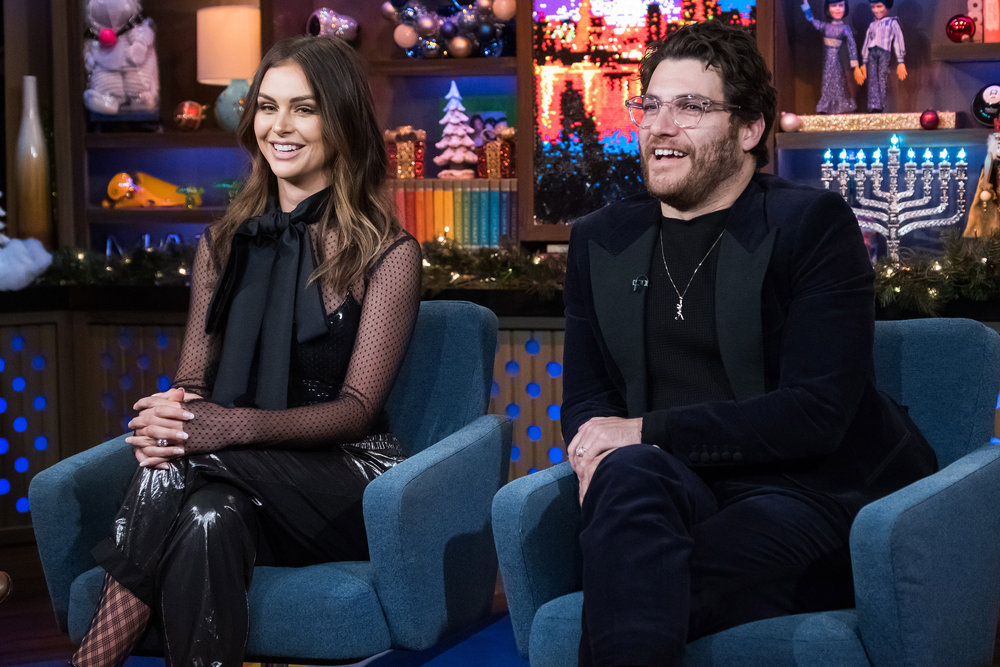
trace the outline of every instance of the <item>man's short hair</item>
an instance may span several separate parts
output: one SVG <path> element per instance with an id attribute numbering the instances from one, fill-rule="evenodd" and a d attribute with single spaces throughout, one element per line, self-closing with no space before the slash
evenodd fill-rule
<path id="1" fill-rule="evenodd" d="M 657 65 L 666 60 L 695 59 L 717 70 L 721 76 L 726 103 L 737 105 L 741 108 L 732 112 L 732 121 L 747 125 L 762 117 L 766 126 L 759 142 L 750 152 L 755 158 L 758 169 L 769 162 L 768 137 L 774 124 L 777 104 L 775 90 L 771 82 L 771 75 L 753 37 L 748 31 L 715 20 L 684 26 L 648 48 L 639 65 L 641 87 L 644 94 Z"/>

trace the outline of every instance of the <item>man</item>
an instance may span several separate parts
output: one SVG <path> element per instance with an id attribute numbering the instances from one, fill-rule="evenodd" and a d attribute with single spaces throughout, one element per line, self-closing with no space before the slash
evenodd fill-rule
<path id="1" fill-rule="evenodd" d="M 893 7 L 894 0 L 871 0 L 870 6 L 875 20 L 869 24 L 861 52 L 862 64 L 859 70 L 855 70 L 855 79 L 860 86 L 868 79 L 868 110 L 873 113 L 882 112 L 886 107 L 887 96 L 886 89 L 891 51 L 895 51 L 897 62 L 897 78 L 901 81 L 905 80 L 908 73 L 904 63 L 905 47 L 903 36 L 896 18 L 888 16 L 888 10 Z M 869 75 L 869 63 L 872 71 Z"/>
<path id="2" fill-rule="evenodd" d="M 581 499 L 584 612 L 580 665 L 654 665 L 678 663 L 687 640 L 745 622 L 771 616 L 852 605 L 848 534 L 853 517 L 861 506 L 936 469 L 934 454 L 904 411 L 874 389 L 871 358 L 874 322 L 873 274 L 854 214 L 840 197 L 756 173 L 768 160 L 766 141 L 775 117 L 775 95 L 765 63 L 747 32 L 711 22 L 684 27 L 647 53 L 639 69 L 643 95 L 627 103 L 639 137 L 647 195 L 629 198 L 574 222 L 565 290 L 566 324 L 562 426 Z"/>

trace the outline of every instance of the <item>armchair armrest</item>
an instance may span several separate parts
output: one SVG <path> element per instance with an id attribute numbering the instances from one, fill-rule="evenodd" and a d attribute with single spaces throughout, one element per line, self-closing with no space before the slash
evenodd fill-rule
<path id="1" fill-rule="evenodd" d="M 486 415 L 399 464 L 371 482 L 365 490 L 363 505 L 375 585 L 396 647 L 419 650 L 431 647 L 448 629 L 485 617 L 490 611 L 496 583 L 496 556 L 491 535 L 490 502 L 507 478 L 513 426 L 506 417 Z"/>
<path id="2" fill-rule="evenodd" d="M 111 535 L 113 519 L 120 506 L 137 464 L 132 449 L 125 441 L 123 435 L 61 461 L 37 474 L 30 483 L 29 496 L 33 526 L 40 558 L 59 628 L 67 630 L 67 615 L 71 584 L 75 578 L 96 565 L 90 551 L 100 540 Z"/>
<path id="3" fill-rule="evenodd" d="M 579 540 L 580 520 L 577 477 L 566 462 L 515 480 L 501 489 L 493 500 L 493 524 L 499 563 L 518 650 L 523 657 L 527 657 L 531 625 L 538 608 L 551 599 L 582 589 Z"/>
<path id="4" fill-rule="evenodd" d="M 860 633 L 873 665 L 991 664 L 1000 597 L 1000 446 L 990 444 L 968 454 L 947 467 L 863 508 L 852 525 L 851 549 Z"/>

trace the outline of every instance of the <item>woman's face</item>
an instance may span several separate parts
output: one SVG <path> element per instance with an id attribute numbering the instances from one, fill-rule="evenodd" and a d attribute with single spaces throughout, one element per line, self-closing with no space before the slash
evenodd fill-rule
<path id="1" fill-rule="evenodd" d="M 828 11 L 831 17 L 835 20 L 839 20 L 843 19 L 845 12 L 845 2 L 836 2 L 828 4 Z"/>
<path id="2" fill-rule="evenodd" d="M 302 199 L 328 186 L 329 179 L 324 167 L 327 161 L 327 153 L 322 136 L 322 117 L 319 111 L 318 102 L 300 66 L 295 63 L 283 63 L 270 68 L 262 78 L 257 100 L 254 127 L 260 151 L 278 180 L 278 192 L 283 211 L 289 203 L 293 207 Z"/>

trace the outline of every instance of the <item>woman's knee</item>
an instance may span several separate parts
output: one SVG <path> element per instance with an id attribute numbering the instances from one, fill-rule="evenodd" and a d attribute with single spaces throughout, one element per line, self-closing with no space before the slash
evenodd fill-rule
<path id="1" fill-rule="evenodd" d="M 209 483 L 192 493 L 181 511 L 179 528 L 182 532 L 193 533 L 217 540 L 219 536 L 233 536 L 241 539 L 252 538 L 256 535 L 256 520 L 253 502 L 242 491 L 230 485 L 222 483 Z"/>

